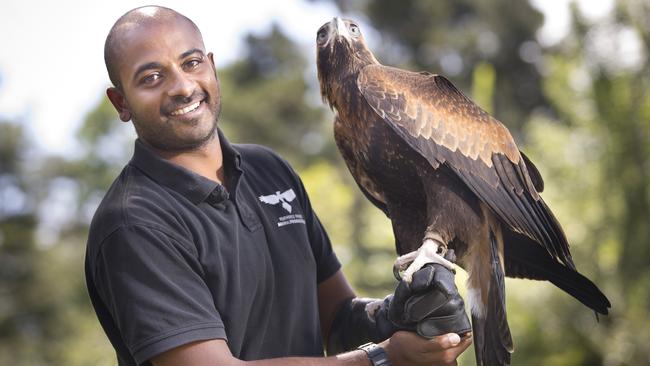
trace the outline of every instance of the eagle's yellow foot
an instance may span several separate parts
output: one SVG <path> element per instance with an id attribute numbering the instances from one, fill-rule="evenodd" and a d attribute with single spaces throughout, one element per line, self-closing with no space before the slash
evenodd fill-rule
<path id="1" fill-rule="evenodd" d="M 453 263 L 443 257 L 447 251 L 447 246 L 431 238 L 426 238 L 420 248 L 416 251 L 408 253 L 397 258 L 393 269 L 395 277 L 399 280 L 404 280 L 408 283 L 411 283 L 413 274 L 420 269 L 427 263 L 437 263 L 446 267 L 455 273 L 455 268 Z M 400 275 L 400 274 L 403 269 L 404 273 Z"/>

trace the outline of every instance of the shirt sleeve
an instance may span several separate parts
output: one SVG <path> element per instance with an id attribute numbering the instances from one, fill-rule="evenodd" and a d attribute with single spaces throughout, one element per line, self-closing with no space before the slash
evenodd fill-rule
<path id="1" fill-rule="evenodd" d="M 317 265 L 317 282 L 320 283 L 329 278 L 341 268 L 341 265 L 333 249 L 329 238 L 320 221 L 314 212 L 310 208 L 306 221 L 308 228 L 311 246 Z"/>
<path id="2" fill-rule="evenodd" d="M 196 254 L 191 245 L 184 244 L 158 229 L 144 226 L 128 226 L 117 229 L 104 241 L 96 258 L 94 281 L 98 292 L 118 327 L 124 341 L 138 365 L 163 352 L 190 342 L 218 338 L 227 339 L 222 320 L 214 305 L 212 295 L 205 283 Z"/>

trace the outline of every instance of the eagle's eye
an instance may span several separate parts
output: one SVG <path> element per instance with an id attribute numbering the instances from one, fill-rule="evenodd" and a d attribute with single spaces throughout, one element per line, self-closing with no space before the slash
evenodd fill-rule
<path id="1" fill-rule="evenodd" d="M 358 26 L 354 24 L 350 24 L 349 29 L 351 35 L 357 37 L 355 36 L 359 36 L 361 32 L 360 31 Z"/>
<path id="2" fill-rule="evenodd" d="M 324 44 L 327 39 L 327 32 L 326 30 L 322 30 L 317 33 L 317 43 L 320 44 Z"/>

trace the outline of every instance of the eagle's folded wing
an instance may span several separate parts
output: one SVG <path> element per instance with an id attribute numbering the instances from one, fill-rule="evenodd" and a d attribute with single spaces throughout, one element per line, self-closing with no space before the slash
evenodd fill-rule
<path id="1" fill-rule="evenodd" d="M 523 158 L 507 128 L 483 110 L 458 90 L 444 77 L 427 73 L 416 73 L 379 65 L 369 65 L 362 69 L 357 80 L 357 86 L 373 110 L 401 137 L 435 167 L 444 164 L 448 165 L 480 199 L 486 203 L 511 229 L 528 236 L 543 245 L 551 255 L 574 269 L 566 238 L 559 224 L 538 193 L 536 187 L 543 188 L 541 177 L 528 158 Z"/>

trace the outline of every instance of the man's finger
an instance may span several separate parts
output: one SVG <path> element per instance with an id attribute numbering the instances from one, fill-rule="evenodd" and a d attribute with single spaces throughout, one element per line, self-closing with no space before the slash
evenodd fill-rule
<path id="1" fill-rule="evenodd" d="M 472 342 L 472 337 L 471 333 L 468 333 L 462 337 L 455 333 L 450 333 L 438 336 L 431 339 L 430 342 L 435 344 L 437 347 L 430 352 L 434 352 L 442 350 L 449 350 L 453 349 L 458 352 L 458 354 L 462 353 Z"/>
<path id="2" fill-rule="evenodd" d="M 448 334 L 442 335 L 438 337 L 434 338 L 434 340 L 438 339 L 438 342 L 443 349 L 446 349 L 454 347 L 460 344 L 461 340 L 460 336 L 458 334 L 454 333 L 450 333 Z"/>
<path id="3" fill-rule="evenodd" d="M 471 334 L 463 337 L 460 343 L 455 347 L 455 351 L 457 352 L 457 355 L 459 355 L 467 349 L 472 343 L 472 339 Z"/>

